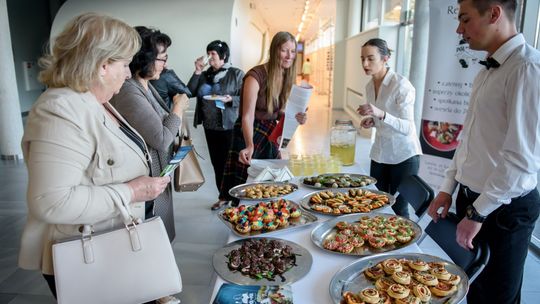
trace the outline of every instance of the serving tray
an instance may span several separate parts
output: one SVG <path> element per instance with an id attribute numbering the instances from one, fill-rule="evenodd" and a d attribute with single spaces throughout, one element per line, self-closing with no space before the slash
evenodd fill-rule
<path id="1" fill-rule="evenodd" d="M 218 214 L 219 219 L 236 235 L 242 237 L 261 236 L 265 236 L 276 233 L 295 230 L 302 227 L 310 225 L 318 221 L 318 217 L 311 213 L 307 211 L 300 208 L 299 205 L 287 199 L 289 205 L 296 208 L 301 211 L 301 216 L 296 219 L 291 219 L 289 216 L 289 225 L 286 227 L 279 227 L 272 231 L 265 231 L 261 230 L 257 231 L 251 231 L 248 233 L 241 233 L 235 229 L 234 224 L 225 219 L 224 215 L 227 209 L 220 211 Z"/>
<path id="2" fill-rule="evenodd" d="M 275 280 L 269 280 L 265 278 L 259 279 L 254 279 L 248 276 L 244 275 L 238 271 L 231 271 L 228 266 L 228 255 L 233 249 L 237 249 L 241 247 L 242 243 L 249 240 L 239 240 L 232 242 L 217 250 L 213 256 L 213 266 L 218 275 L 225 280 L 235 284 L 244 285 L 257 285 L 261 286 L 268 285 L 281 285 L 294 283 L 302 278 L 310 271 L 313 261 L 312 257 L 308 250 L 296 243 L 282 239 L 264 237 L 268 240 L 277 240 L 292 247 L 292 252 L 297 255 L 296 258 L 296 265 L 284 273 L 282 277 L 276 276 Z M 254 239 L 262 239 L 260 238 L 251 238 Z"/>
<path id="3" fill-rule="evenodd" d="M 380 213 L 371 213 L 369 214 L 364 214 L 360 215 L 356 214 L 340 216 L 319 224 L 312 230 L 311 239 L 315 245 L 324 250 L 336 254 L 356 256 L 368 256 L 392 251 L 404 248 L 416 243 L 421 238 L 422 230 L 420 226 L 413 221 L 403 217 L 392 214 Z M 335 225 L 339 222 L 355 223 L 359 222 L 360 218 L 365 217 L 374 218 L 375 216 L 379 216 L 388 219 L 393 217 L 397 218 L 401 221 L 405 221 L 411 228 L 415 234 L 408 243 L 403 243 L 396 242 L 391 245 L 386 245 L 380 248 L 375 248 L 369 245 L 367 240 L 363 246 L 355 248 L 351 253 L 344 253 L 327 249 L 323 247 L 324 240 L 333 239 L 338 230 Z"/>
<path id="4" fill-rule="evenodd" d="M 382 191 L 369 189 L 357 188 L 353 188 L 347 189 L 342 188 L 338 189 L 329 189 L 318 191 L 313 192 L 308 194 L 304 196 L 300 202 L 300 204 L 304 209 L 309 211 L 326 215 L 337 216 L 348 214 L 358 214 L 369 213 L 374 211 L 378 211 L 391 206 L 395 203 L 395 197 L 388 193 Z M 338 193 L 347 194 L 351 189 L 356 191 L 360 190 L 364 191 L 368 191 L 378 195 L 383 195 L 388 198 L 388 202 L 379 208 L 374 209 L 370 209 L 370 211 L 360 212 L 358 211 L 346 213 L 344 212 L 338 214 L 331 212 L 325 212 L 314 209 L 313 206 L 315 205 L 310 202 L 311 197 L 317 194 L 328 191 L 334 193 Z M 345 205 L 350 206 L 349 203 Z"/>
<path id="5" fill-rule="evenodd" d="M 340 188 L 351 188 L 366 187 L 374 184 L 378 181 L 371 176 L 359 174 L 337 173 L 330 174 L 323 174 L 316 176 L 305 177 L 301 180 L 301 184 L 309 188 L 317 189 Z M 323 183 L 319 186 L 314 185 L 306 183 L 308 179 L 318 179 L 327 183 Z M 329 179 L 334 179 L 336 184 L 334 188 Z M 346 185 L 348 181 L 349 185 Z M 361 184 L 363 182 L 366 184 Z"/>
<path id="6" fill-rule="evenodd" d="M 233 197 L 237 198 L 241 200 L 252 201 L 266 201 L 284 197 L 298 190 L 298 185 L 288 182 L 253 182 L 239 185 L 234 187 L 229 190 L 229 194 Z M 290 186 L 292 190 L 291 192 L 285 194 L 281 194 L 265 197 L 249 197 L 246 190 L 255 186 L 274 187 L 281 187 Z"/>
<path id="7" fill-rule="evenodd" d="M 469 280 L 464 271 L 458 266 L 453 263 L 438 257 L 430 255 L 418 253 L 398 254 L 385 253 L 379 255 L 362 258 L 341 269 L 335 274 L 330 282 L 329 289 L 331 298 L 334 304 L 340 304 L 343 292 L 349 291 L 354 293 L 358 293 L 362 290 L 369 287 L 375 288 L 373 282 L 369 280 L 364 276 L 363 271 L 368 268 L 373 266 L 382 261 L 391 258 L 401 259 L 404 258 L 412 260 L 420 259 L 426 262 L 437 262 L 444 263 L 446 268 L 451 273 L 461 276 L 461 282 L 457 285 L 458 289 L 455 293 L 447 297 L 438 297 L 432 296 L 430 303 L 437 304 L 452 304 L 462 302 L 468 292 Z"/>

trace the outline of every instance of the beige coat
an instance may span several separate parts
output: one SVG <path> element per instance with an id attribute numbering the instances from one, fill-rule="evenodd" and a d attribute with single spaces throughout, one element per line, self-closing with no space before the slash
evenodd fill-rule
<path id="1" fill-rule="evenodd" d="M 41 269 L 44 274 L 53 274 L 52 254 L 51 249 L 55 241 L 77 235 L 82 224 L 93 224 L 96 231 L 109 229 L 122 223 L 115 202 L 124 202 L 128 204 L 132 196 L 131 191 L 125 183 L 139 176 L 148 175 L 149 169 L 144 155 L 140 148 L 122 132 L 112 119 L 108 116 L 104 108 L 91 93 L 78 93 L 68 88 L 49 89 L 40 96 L 30 112 L 22 142 L 23 153 L 28 168 L 29 180 L 27 196 L 28 206 L 28 217 L 22 236 L 19 258 L 19 266 L 26 269 Z M 130 205 L 133 215 L 144 217 L 144 202 Z"/>

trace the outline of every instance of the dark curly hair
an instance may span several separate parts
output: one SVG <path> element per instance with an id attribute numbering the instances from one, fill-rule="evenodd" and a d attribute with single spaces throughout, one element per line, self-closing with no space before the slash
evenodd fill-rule
<path id="1" fill-rule="evenodd" d="M 206 50 L 207 53 L 212 50 L 217 52 L 216 53 L 220 56 L 218 57 L 225 62 L 229 62 L 230 51 L 228 45 L 223 41 L 218 40 L 214 40 L 207 45 Z"/>
<path id="2" fill-rule="evenodd" d="M 140 77 L 145 78 L 153 75 L 155 67 L 155 61 L 159 53 L 159 47 L 162 46 L 166 49 L 172 44 L 172 42 L 169 36 L 157 30 L 145 27 L 146 26 L 136 26 L 135 29 L 140 35 L 142 42 L 141 48 L 134 56 L 129 66 L 131 73 Z"/>

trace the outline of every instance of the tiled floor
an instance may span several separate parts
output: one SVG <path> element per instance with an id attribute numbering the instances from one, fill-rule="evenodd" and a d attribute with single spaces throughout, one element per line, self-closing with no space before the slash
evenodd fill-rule
<path id="1" fill-rule="evenodd" d="M 209 304 L 213 279 L 215 275 L 211 263 L 211 258 L 215 250 L 223 246 L 229 233 L 209 207 L 216 199 L 218 193 L 215 187 L 213 172 L 209 159 L 202 128 L 192 130 L 195 146 L 205 159 L 201 164 L 207 180 L 204 186 L 194 193 L 175 193 L 175 214 L 177 235 L 173 248 L 183 278 L 184 290 L 179 296 L 184 304 Z M 0 304 L 40 304 L 55 303 L 42 277 L 38 272 L 18 269 L 16 263 L 20 234 L 26 218 L 26 190 L 27 174 L 23 163 L 0 161 Z M 308 123 L 299 129 L 290 145 L 291 153 L 328 153 L 328 133 L 334 119 L 346 116 L 341 112 L 332 112 L 325 106 L 328 96 L 313 96 L 310 106 Z M 537 281 L 540 277 L 540 260 L 529 253 L 525 269 L 525 278 L 522 292 L 523 298 L 522 303 L 530 304 L 537 303 L 540 296 L 540 285 Z M 358 136 L 356 159 L 364 168 L 368 168 L 369 140 Z M 433 252 L 434 248 L 427 243 L 422 243 L 422 249 L 427 252 Z M 193 113 L 189 112 L 190 120 Z"/>

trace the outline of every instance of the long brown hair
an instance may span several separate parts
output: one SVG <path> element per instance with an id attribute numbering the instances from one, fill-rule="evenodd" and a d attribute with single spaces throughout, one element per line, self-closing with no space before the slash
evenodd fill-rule
<path id="1" fill-rule="evenodd" d="M 295 55 L 293 62 L 290 68 L 283 70 L 281 66 L 280 52 L 282 45 L 289 41 L 293 41 L 295 46 L 295 52 L 297 45 L 295 38 L 291 33 L 282 31 L 275 34 L 271 42 L 269 53 L 270 53 L 269 60 L 266 66 L 268 74 L 267 89 L 266 95 L 267 99 L 267 109 L 268 113 L 273 113 L 275 103 L 281 110 L 289 95 L 296 76 L 296 64 L 297 56 Z M 284 100 L 284 104 L 280 104 L 280 100 Z"/>

